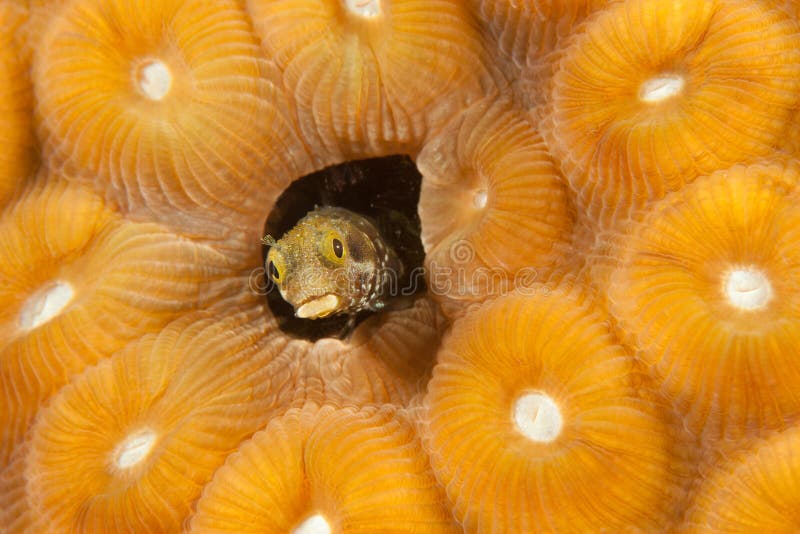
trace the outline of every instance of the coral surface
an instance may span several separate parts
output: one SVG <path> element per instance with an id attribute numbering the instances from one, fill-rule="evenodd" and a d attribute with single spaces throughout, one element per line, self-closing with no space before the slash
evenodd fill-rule
<path id="1" fill-rule="evenodd" d="M 341 532 L 791 532 L 799 529 L 800 335 L 800 2 L 789 0 L 0 0 L 0 532 L 274 532 L 302 534 Z M 277 239 L 319 205 L 339 205 L 369 220 L 402 262 L 379 309 L 315 320 L 294 316 L 265 271 L 265 232 Z"/>

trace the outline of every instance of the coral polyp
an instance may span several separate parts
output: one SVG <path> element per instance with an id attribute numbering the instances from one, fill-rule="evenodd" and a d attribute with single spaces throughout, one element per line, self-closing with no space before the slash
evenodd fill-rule
<path id="1" fill-rule="evenodd" d="M 800 461 L 796 452 L 800 442 L 800 428 L 796 427 L 774 434 L 767 439 L 755 443 L 710 468 L 705 481 L 701 485 L 687 514 L 687 532 L 693 533 L 708 532 L 721 532 L 740 533 L 760 531 L 767 532 L 793 532 L 800 529 Z"/>
<path id="2" fill-rule="evenodd" d="M 298 534 L 332 532 L 459 532 L 444 504 L 444 495 L 436 483 L 418 439 L 407 419 L 393 408 L 334 409 L 331 405 L 320 408 L 312 404 L 288 412 L 274 421 L 242 446 L 217 473 L 197 504 L 197 511 L 190 523 L 190 532 L 293 532 Z"/>
<path id="3" fill-rule="evenodd" d="M 584 32 L 577 33 L 561 54 L 548 99 L 548 125 L 544 129 L 552 150 L 563 162 L 569 181 L 578 193 L 579 206 L 599 227 L 607 226 L 629 215 L 647 199 L 659 198 L 702 175 L 739 162 L 749 162 L 769 154 L 782 143 L 783 132 L 798 101 L 800 65 L 800 35 L 794 22 L 781 13 L 755 1 L 661 2 L 657 0 L 634 0 L 616 3 L 588 20 Z"/>
<path id="4" fill-rule="evenodd" d="M 248 0 L 248 8 L 266 53 L 275 59 L 283 73 L 284 84 L 296 108 L 303 138 L 323 149 L 318 152 L 328 156 L 321 161 L 328 164 L 342 158 L 366 157 L 398 151 L 417 151 L 429 129 L 438 127 L 458 110 L 457 106 L 481 96 L 486 74 L 480 42 L 464 6 L 458 1 L 375 0 L 368 2 L 343 2 L 339 0 Z"/>
<path id="5" fill-rule="evenodd" d="M 84 372 L 54 398 L 31 431 L 30 448 L 25 470 L 27 503 L 37 524 L 63 530 L 107 531 L 176 531 L 189 511 L 190 504 L 230 450 L 264 424 L 275 407 L 274 389 L 270 387 L 269 365 L 285 344 L 271 335 L 261 307 L 249 305 L 237 313 L 188 315 L 169 326 L 158 336 L 148 336 Z"/>
<path id="6" fill-rule="evenodd" d="M 11 449 L 21 438 L 41 402 L 66 383 L 70 375 L 108 356 L 145 333 L 158 331 L 180 314 L 212 302 L 223 294 L 228 283 L 224 279 L 234 273 L 233 267 L 223 254 L 179 237 L 152 223 L 135 223 L 121 219 L 97 195 L 75 184 L 68 184 L 58 175 L 42 175 L 19 202 L 0 216 L 0 250 L 5 260 L 0 263 L 0 393 L 5 407 L 0 413 L 5 438 L 0 446 L 0 464 L 5 462 Z M 162 267 L 166 261 L 172 266 L 166 272 Z"/>
<path id="7" fill-rule="evenodd" d="M 654 204 L 611 254 L 620 262 L 608 281 L 607 289 L 611 308 L 649 366 L 687 418 L 687 424 L 697 433 L 738 437 L 759 430 L 782 427 L 788 419 L 800 415 L 800 405 L 796 393 L 800 370 L 795 358 L 800 332 L 798 277 L 800 273 L 800 210 L 797 203 L 800 171 L 795 163 L 780 163 L 738 166 L 707 176 Z M 683 325 L 691 325 L 691 330 L 683 331 Z"/>
<path id="8" fill-rule="evenodd" d="M 425 432 L 435 473 L 446 489 L 455 514 L 468 531 L 529 532 L 539 530 L 596 531 L 603 528 L 621 531 L 634 525 L 647 531 L 668 522 L 680 491 L 680 441 L 671 421 L 638 395 L 636 373 L 632 358 L 617 344 L 602 315 L 590 301 L 559 289 L 534 296 L 505 296 L 484 305 L 454 325 L 442 347 L 425 400 Z"/>
<path id="9" fill-rule="evenodd" d="M 495 296 L 519 283 L 543 282 L 562 258 L 572 231 L 574 215 L 565 184 L 539 134 L 508 101 L 481 101 L 464 111 L 439 134 L 428 142 L 418 158 L 418 165 L 424 177 L 420 197 L 419 208 L 429 281 L 435 295 L 443 300 L 462 301 L 480 301 Z"/>
<path id="10" fill-rule="evenodd" d="M 186 2 L 174 0 L 152 3 L 123 0 L 104 2 L 86 0 L 61 4 L 51 16 L 37 15 L 38 32 L 33 68 L 39 125 L 49 163 L 93 183 L 110 198 L 132 212 L 149 213 L 180 228 L 220 235 L 219 220 L 253 222 L 278 186 L 282 189 L 303 164 L 305 155 L 286 114 L 274 68 L 260 54 L 243 8 L 236 2 Z"/>

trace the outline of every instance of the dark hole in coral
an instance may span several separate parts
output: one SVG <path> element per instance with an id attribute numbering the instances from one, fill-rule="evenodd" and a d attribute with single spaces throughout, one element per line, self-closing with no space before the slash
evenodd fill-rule
<path id="1" fill-rule="evenodd" d="M 413 161 L 406 155 L 394 155 L 385 157 L 351 161 L 326 168 L 295 180 L 280 196 L 265 223 L 264 233 L 279 239 L 310 211 L 319 206 L 335 206 L 345 208 L 370 218 L 376 225 L 385 241 L 394 249 L 403 263 L 405 271 L 392 291 L 392 298 L 386 309 L 396 309 L 410 304 L 411 296 L 426 289 L 422 270 L 424 251 L 420 238 L 420 223 L 417 211 L 422 177 Z M 325 337 L 346 337 L 354 326 L 374 313 L 370 311 L 359 312 L 353 320 L 347 315 L 337 315 L 314 320 L 297 318 L 291 305 L 284 301 L 274 284 L 267 280 L 267 302 L 281 329 L 288 334 L 313 341 Z M 262 261 L 266 259 L 269 246 L 263 246 Z"/>

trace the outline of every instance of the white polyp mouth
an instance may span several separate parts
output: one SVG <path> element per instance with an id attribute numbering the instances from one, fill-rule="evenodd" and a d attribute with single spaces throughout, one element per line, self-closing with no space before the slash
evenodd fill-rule
<path id="1" fill-rule="evenodd" d="M 19 326 L 25 330 L 31 330 L 49 321 L 59 314 L 71 301 L 75 294 L 73 287 L 69 283 L 58 281 L 44 287 L 29 297 L 22 309 L 19 316 Z"/>
<path id="2" fill-rule="evenodd" d="M 345 0 L 346 8 L 352 13 L 361 17 L 368 18 L 372 18 L 377 16 L 381 13 L 380 0 Z"/>
<path id="3" fill-rule="evenodd" d="M 484 208 L 487 204 L 488 200 L 488 193 L 486 189 L 481 189 L 476 191 L 473 198 L 473 203 L 476 208 L 480 209 Z"/>
<path id="4" fill-rule="evenodd" d="M 750 268 L 752 269 L 739 269 L 733 270 L 724 278 L 724 293 L 731 305 L 737 308 L 745 310 L 755 310 L 761 308 L 767 304 L 773 296 L 773 289 L 768 279 L 762 271 Z"/>
<path id="5" fill-rule="evenodd" d="M 321 514 L 315 514 L 304 521 L 293 530 L 291 534 L 330 534 L 332 531 L 330 526 L 326 519 Z"/>
<path id="6" fill-rule="evenodd" d="M 152 450 L 157 438 L 156 433 L 151 430 L 143 430 L 132 434 L 125 439 L 117 448 L 115 466 L 121 469 L 127 469 L 133 467 L 143 461 L 149 454 Z"/>
<path id="7" fill-rule="evenodd" d="M 146 97 L 154 101 L 159 101 L 164 98 L 171 88 L 172 79 L 172 75 L 166 64 L 159 60 L 153 60 L 148 62 L 139 68 L 136 75 L 136 82 L 141 93 Z"/>
<path id="8" fill-rule="evenodd" d="M 675 96 L 681 92 L 685 83 L 683 77 L 675 74 L 667 74 L 646 80 L 640 87 L 639 94 L 639 99 L 644 102 L 651 103 L 659 102 Z"/>
<path id="9" fill-rule="evenodd" d="M 561 431 L 563 424 L 563 420 L 559 409 L 555 402 L 547 395 L 539 393 L 527 393 L 518 398 L 513 407 L 513 419 L 518 431 L 532 441 L 545 443 L 550 442 L 557 438 Z"/>

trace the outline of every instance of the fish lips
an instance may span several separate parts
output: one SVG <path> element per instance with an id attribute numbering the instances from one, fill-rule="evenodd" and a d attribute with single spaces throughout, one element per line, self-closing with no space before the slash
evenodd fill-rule
<path id="1" fill-rule="evenodd" d="M 295 309 L 295 316 L 299 318 L 306 318 L 313 319 L 325 317 L 335 312 L 339 309 L 342 300 L 337 295 L 329 293 L 324 295 L 307 300 Z"/>

